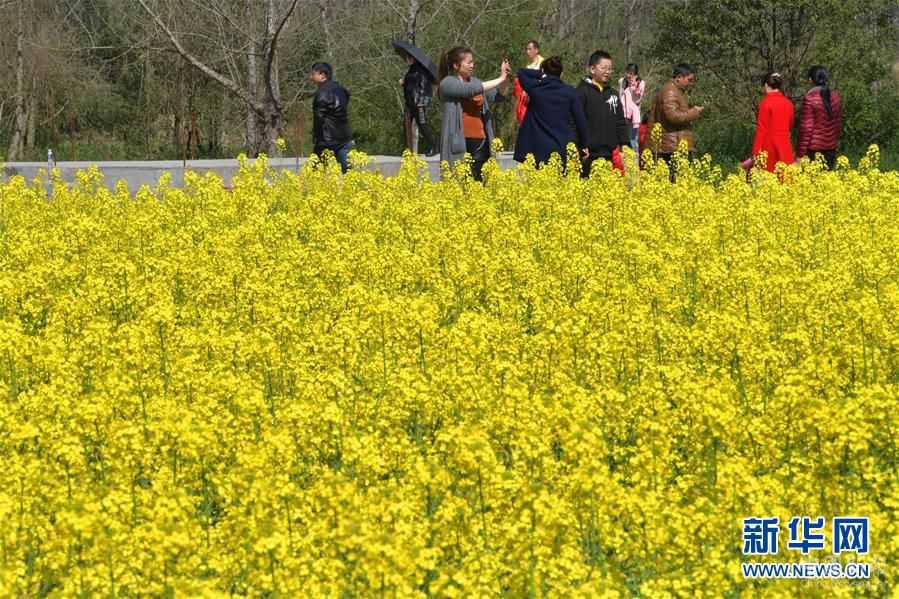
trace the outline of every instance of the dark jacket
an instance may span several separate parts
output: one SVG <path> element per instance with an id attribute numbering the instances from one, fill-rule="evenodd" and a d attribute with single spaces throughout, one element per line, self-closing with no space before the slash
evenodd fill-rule
<path id="1" fill-rule="evenodd" d="M 514 156 L 515 161 L 523 162 L 528 154 L 533 154 L 538 164 L 546 162 L 552 153 L 558 153 L 562 158 L 566 158 L 566 151 L 568 143 L 576 143 L 579 149 L 586 147 L 588 132 L 586 119 L 575 89 L 555 76 L 544 76 L 540 70 L 520 69 L 517 75 L 522 88 L 528 95 L 528 109 L 518 134 Z"/>
<path id="2" fill-rule="evenodd" d="M 339 148 L 352 140 L 352 134 L 348 117 L 348 105 L 350 98 L 350 92 L 336 82 L 330 80 L 320 85 L 313 99 L 313 139 L 316 150 Z"/>
<path id="3" fill-rule="evenodd" d="M 840 95 L 835 90 L 830 90 L 831 115 L 828 115 L 823 99 L 820 87 L 814 87 L 806 94 L 801 109 L 798 142 L 798 156 L 801 157 L 815 151 L 827 151 L 837 149 L 842 128 L 842 109 Z"/>
<path id="4" fill-rule="evenodd" d="M 577 88 L 577 95 L 586 117 L 588 132 L 587 146 L 592 157 L 610 158 L 615 147 L 629 145 L 631 124 L 626 120 L 618 91 L 608 85 L 602 90 L 592 83 L 591 79 L 587 77 L 581 81 Z"/>
<path id="5" fill-rule="evenodd" d="M 404 98 L 406 106 L 409 110 L 414 112 L 417 108 L 429 106 L 433 98 L 433 85 L 434 83 L 428 70 L 418 62 L 414 62 L 409 68 L 404 78 L 403 83 Z"/>

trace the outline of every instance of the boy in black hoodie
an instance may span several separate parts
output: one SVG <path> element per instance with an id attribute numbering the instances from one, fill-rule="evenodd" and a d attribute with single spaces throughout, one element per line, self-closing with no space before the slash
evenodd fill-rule
<path id="1" fill-rule="evenodd" d="M 589 177 L 593 161 L 601 158 L 611 161 L 613 149 L 629 145 L 630 141 L 629 125 L 625 118 L 618 91 L 609 85 L 613 65 L 611 56 L 606 52 L 600 50 L 593 53 L 589 59 L 590 75 L 580 82 L 576 90 L 577 96 L 583 107 L 587 122 L 589 156 L 582 161 L 582 177 Z"/>

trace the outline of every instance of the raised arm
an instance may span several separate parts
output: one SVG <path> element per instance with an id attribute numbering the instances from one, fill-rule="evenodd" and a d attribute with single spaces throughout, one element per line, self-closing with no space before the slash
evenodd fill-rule
<path id="1" fill-rule="evenodd" d="M 642 97 L 645 91 L 645 80 L 640 79 L 633 91 L 632 96 L 634 102 L 639 105 L 641 102 Z"/>
<path id="2" fill-rule="evenodd" d="M 543 76 L 542 70 L 526 69 L 523 68 L 518 70 L 518 81 L 525 92 L 530 93 L 533 88 L 539 83 Z"/>
<path id="3" fill-rule="evenodd" d="M 493 91 L 508 80 L 508 71 L 504 68 L 501 74 L 498 78 L 487 81 L 480 81 L 476 79 L 469 81 L 465 81 L 459 77 L 451 75 L 444 78 L 440 83 L 440 94 L 442 98 L 452 100 L 459 100 L 471 98 L 478 95 Z"/>
<path id="4" fill-rule="evenodd" d="M 477 80 L 469 81 L 465 81 L 458 77 L 450 75 L 444 78 L 439 85 L 441 98 L 449 100 L 459 100 L 471 98 L 485 92 L 486 84 Z"/>
<path id="5" fill-rule="evenodd" d="M 501 87 L 504 89 L 500 90 L 505 95 L 507 85 L 511 72 L 511 67 L 508 61 L 504 60 L 501 65 L 500 74 L 498 78 L 484 82 L 483 85 L 485 93 Z"/>

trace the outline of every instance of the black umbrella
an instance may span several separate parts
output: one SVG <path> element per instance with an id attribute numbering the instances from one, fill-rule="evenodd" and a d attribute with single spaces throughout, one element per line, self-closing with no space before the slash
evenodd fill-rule
<path id="1" fill-rule="evenodd" d="M 409 55 L 423 66 L 431 76 L 436 83 L 438 76 L 437 69 L 425 52 L 416 46 L 404 41 L 393 41 L 392 44 L 397 53 L 402 56 Z"/>

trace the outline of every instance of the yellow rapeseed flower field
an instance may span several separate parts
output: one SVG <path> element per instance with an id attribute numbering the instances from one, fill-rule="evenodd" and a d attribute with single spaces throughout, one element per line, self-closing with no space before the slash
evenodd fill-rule
<path id="1" fill-rule="evenodd" d="M 591 179 L 531 165 L 503 172 L 491 162 L 483 186 L 452 172 L 432 184 L 421 162 L 409 157 L 397 177 L 305 167 L 301 174 L 271 171 L 263 160 L 245 164 L 228 191 L 215 176 L 191 176 L 182 190 L 164 180 L 154 189 L 108 191 L 95 170 L 68 186 L 14 178 L 0 185 L 0 592 L 5 597 L 882 597 L 899 584 L 899 173 L 880 172 L 874 148 L 855 168 L 843 159 L 834 173 L 808 163 L 747 180 L 698 160 L 670 184 L 664 164 L 626 177 L 598 168 Z M 872 575 L 866 582 L 746 581 L 741 573 L 743 517 L 869 516 Z"/>

